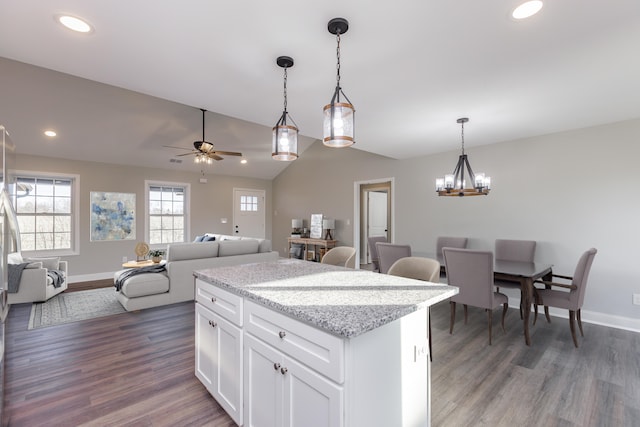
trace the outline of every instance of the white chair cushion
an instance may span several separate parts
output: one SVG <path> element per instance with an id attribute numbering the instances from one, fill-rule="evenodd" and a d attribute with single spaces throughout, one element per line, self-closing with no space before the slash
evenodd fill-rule
<path id="1" fill-rule="evenodd" d="M 133 275 L 124 281 L 121 291 L 122 294 L 130 298 L 138 297 L 157 294 L 164 293 L 169 291 L 169 280 L 167 276 L 161 273 L 143 273 L 141 274 Z"/>

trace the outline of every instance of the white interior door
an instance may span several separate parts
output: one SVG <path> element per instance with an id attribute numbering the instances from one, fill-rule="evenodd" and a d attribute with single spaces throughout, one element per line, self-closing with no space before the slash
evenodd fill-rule
<path id="1" fill-rule="evenodd" d="M 265 200 L 265 190 L 238 189 L 234 189 L 234 214 L 233 235 L 257 238 L 265 238 L 265 225 L 266 221 Z"/>
<path id="2" fill-rule="evenodd" d="M 368 236 L 383 236 L 387 237 L 387 226 L 388 222 L 387 213 L 387 208 L 388 196 L 386 192 L 368 191 L 368 224 L 369 228 L 368 232 Z"/>

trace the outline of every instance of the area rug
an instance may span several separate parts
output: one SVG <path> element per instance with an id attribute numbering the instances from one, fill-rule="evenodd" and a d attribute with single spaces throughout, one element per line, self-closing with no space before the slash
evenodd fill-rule
<path id="1" fill-rule="evenodd" d="M 43 303 L 34 303 L 31 310 L 28 329 L 35 329 L 100 317 L 123 313 L 125 310 L 116 298 L 116 290 L 112 287 L 73 292 L 63 292 Z"/>

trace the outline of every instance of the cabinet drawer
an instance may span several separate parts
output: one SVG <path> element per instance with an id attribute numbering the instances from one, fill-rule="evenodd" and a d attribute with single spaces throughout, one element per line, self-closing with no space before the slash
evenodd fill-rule
<path id="1" fill-rule="evenodd" d="M 312 326 L 293 319 L 261 305 L 245 300 L 245 331 L 250 333 L 295 359 L 340 384 L 344 382 L 344 340 Z"/>
<path id="2" fill-rule="evenodd" d="M 243 310 L 242 297 L 221 289 L 200 279 L 196 279 L 196 294 L 195 298 L 197 302 L 208 308 L 222 317 L 238 326 L 242 326 L 243 316 Z"/>

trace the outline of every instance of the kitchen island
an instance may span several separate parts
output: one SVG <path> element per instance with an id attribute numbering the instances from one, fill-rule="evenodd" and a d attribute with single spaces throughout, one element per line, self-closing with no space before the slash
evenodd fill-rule
<path id="1" fill-rule="evenodd" d="M 196 375 L 214 397 L 239 425 L 300 426 L 428 426 L 430 397 L 427 308 L 457 293 L 458 288 L 397 277 L 297 260 L 281 259 L 277 261 L 196 271 Z"/>

